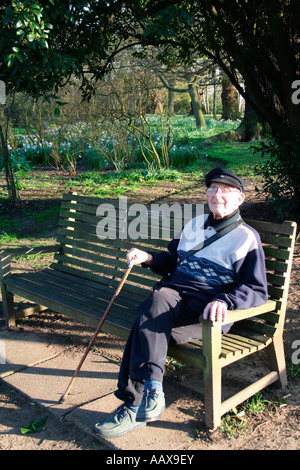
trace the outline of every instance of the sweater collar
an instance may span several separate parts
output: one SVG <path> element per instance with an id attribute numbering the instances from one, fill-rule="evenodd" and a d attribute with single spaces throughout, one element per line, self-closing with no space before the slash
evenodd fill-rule
<path id="1" fill-rule="evenodd" d="M 208 219 L 209 223 L 210 226 L 214 227 L 214 229 L 218 231 L 219 230 L 225 225 L 227 226 L 228 225 L 235 222 L 241 218 L 240 212 L 238 208 L 236 211 L 229 215 L 224 217 L 221 219 L 214 219 L 213 215 L 210 211 Z"/>

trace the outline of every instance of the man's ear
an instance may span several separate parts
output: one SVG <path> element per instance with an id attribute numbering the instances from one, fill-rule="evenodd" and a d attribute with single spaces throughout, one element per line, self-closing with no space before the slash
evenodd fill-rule
<path id="1" fill-rule="evenodd" d="M 239 195 L 238 204 L 239 206 L 244 202 L 245 198 L 245 194 L 241 192 Z"/>

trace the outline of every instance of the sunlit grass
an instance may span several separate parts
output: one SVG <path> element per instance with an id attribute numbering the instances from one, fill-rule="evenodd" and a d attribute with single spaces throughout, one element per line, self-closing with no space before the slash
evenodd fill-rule
<path id="1" fill-rule="evenodd" d="M 91 169 L 101 171 L 113 166 L 118 170 L 123 170 L 137 166 L 150 166 L 144 161 L 137 139 L 129 132 L 119 138 L 118 134 L 122 131 L 118 127 L 109 135 L 103 131 L 95 136 L 86 124 L 81 122 L 76 126 L 71 126 L 70 132 L 66 130 L 59 133 L 59 140 L 56 133 L 51 132 L 41 141 L 30 139 L 18 131 L 18 141 L 11 150 L 12 165 L 15 171 L 25 173 L 30 170 L 33 165 L 47 164 L 51 163 L 55 167 L 53 162 L 54 154 L 60 159 L 59 164 L 67 167 L 70 161 L 64 157 L 75 147 L 76 164 L 81 163 L 85 164 Z M 261 161 L 259 156 L 254 154 L 250 144 L 217 141 L 206 143 L 205 138 L 237 128 L 241 121 L 226 121 L 212 118 L 212 116 L 205 116 L 206 127 L 196 128 L 194 116 L 174 116 L 168 119 L 163 130 L 161 123 L 160 116 L 150 115 L 146 117 L 151 127 L 151 140 L 158 153 L 161 153 L 162 137 L 162 132 L 168 132 L 168 149 L 170 166 L 183 169 L 192 165 L 200 164 L 206 166 L 208 162 L 232 166 L 236 169 L 242 167 L 246 169 Z M 29 183 L 23 173 L 20 184 L 27 188 Z M 123 144 L 125 137 L 127 144 Z M 92 138 L 95 145 L 91 145 Z"/>

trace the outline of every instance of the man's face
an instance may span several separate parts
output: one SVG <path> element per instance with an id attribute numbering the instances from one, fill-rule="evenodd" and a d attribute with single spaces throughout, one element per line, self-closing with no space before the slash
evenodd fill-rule
<path id="1" fill-rule="evenodd" d="M 237 210 L 240 205 L 244 202 L 245 195 L 236 188 L 225 184 L 216 182 L 212 182 L 210 186 L 207 190 L 207 196 L 208 204 L 209 208 L 213 215 L 214 219 L 219 219 L 224 217 L 230 215 Z"/>

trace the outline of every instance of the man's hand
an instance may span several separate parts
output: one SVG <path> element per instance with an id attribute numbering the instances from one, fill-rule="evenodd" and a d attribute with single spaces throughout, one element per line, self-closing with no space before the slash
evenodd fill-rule
<path id="1" fill-rule="evenodd" d="M 208 320 L 212 321 L 222 322 L 226 321 L 228 316 L 227 307 L 226 303 L 217 300 L 211 302 L 207 304 L 203 312 L 203 316 L 204 320 L 210 319 Z"/>
<path id="2" fill-rule="evenodd" d="M 132 265 L 144 263 L 149 264 L 151 264 L 152 259 L 153 259 L 152 255 L 144 251 L 140 250 L 136 248 L 131 248 L 133 249 L 130 249 L 126 256 L 127 261 L 128 265 L 132 266 Z"/>

